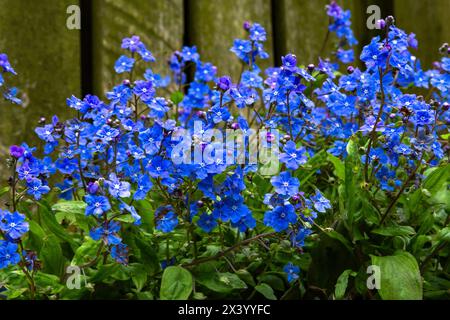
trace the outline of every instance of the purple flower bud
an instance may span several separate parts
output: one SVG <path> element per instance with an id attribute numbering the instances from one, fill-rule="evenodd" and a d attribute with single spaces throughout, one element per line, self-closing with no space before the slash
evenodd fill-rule
<path id="1" fill-rule="evenodd" d="M 310 72 L 314 71 L 315 67 L 315 65 L 313 64 L 309 64 L 307 67 L 309 72 Z"/>
<path id="2" fill-rule="evenodd" d="M 239 124 L 237 123 L 232 123 L 231 126 L 231 128 L 235 130 L 239 129 Z"/>
<path id="3" fill-rule="evenodd" d="M 131 84 L 130 80 L 126 79 L 124 80 L 123 81 L 123 85 L 128 86 Z"/>
<path id="4" fill-rule="evenodd" d="M 196 114 L 199 118 L 204 118 L 206 115 L 204 111 L 197 111 Z"/>
<path id="5" fill-rule="evenodd" d="M 10 155 L 15 158 L 19 158 L 22 157 L 25 151 L 25 149 L 23 147 L 15 145 L 14 145 L 10 147 Z"/>
<path id="6" fill-rule="evenodd" d="M 376 27 L 379 29 L 384 29 L 386 27 L 386 23 L 384 19 L 380 19 L 376 21 Z"/>
<path id="7" fill-rule="evenodd" d="M 447 111 L 449 108 L 449 103 L 448 102 L 444 102 L 442 105 L 442 109 L 445 111 Z"/>
<path id="8" fill-rule="evenodd" d="M 275 135 L 272 133 L 268 132 L 266 136 L 268 142 L 273 142 L 275 139 Z"/>
<path id="9" fill-rule="evenodd" d="M 294 194 L 291 198 L 292 200 L 296 202 L 300 200 L 300 195 L 298 194 Z"/>
<path id="10" fill-rule="evenodd" d="M 230 89 L 231 85 L 232 85 L 232 81 L 230 77 L 228 76 L 224 76 L 220 78 L 217 84 L 217 87 L 221 90 L 225 91 L 229 89 Z"/>
<path id="11" fill-rule="evenodd" d="M 347 68 L 347 72 L 350 74 L 352 74 L 354 71 L 354 67 L 352 66 L 348 66 Z"/>
<path id="12" fill-rule="evenodd" d="M 204 202 L 200 200 L 198 201 L 197 202 L 197 206 L 198 208 L 202 208 L 204 206 Z"/>
<path id="13" fill-rule="evenodd" d="M 96 181 L 94 182 L 89 182 L 87 188 L 88 193 L 92 194 L 96 194 L 98 191 L 99 187 L 99 183 Z"/>
<path id="14" fill-rule="evenodd" d="M 243 24 L 243 26 L 244 30 L 249 31 L 251 27 L 251 23 L 249 21 L 245 21 Z"/>

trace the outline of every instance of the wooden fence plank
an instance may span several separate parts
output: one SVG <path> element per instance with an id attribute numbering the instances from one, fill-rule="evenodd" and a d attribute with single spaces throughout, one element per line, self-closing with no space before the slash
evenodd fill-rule
<path id="1" fill-rule="evenodd" d="M 38 140 L 34 131 L 40 117 L 44 116 L 49 120 L 53 114 L 60 114 L 62 118 L 70 112 L 65 106 L 65 101 L 71 94 L 80 95 L 80 30 L 69 30 L 66 26 L 66 19 L 70 16 L 66 12 L 68 5 L 78 4 L 78 0 L 61 0 L 57 1 L 49 0 L 32 1 L 24 0 L 0 0 L 0 52 L 7 53 L 13 66 L 18 74 L 18 76 L 8 78 L 8 83 L 19 88 L 24 96 L 24 107 L 13 106 L 0 100 L 0 157 L 5 156 L 8 152 L 9 145 L 28 141 L 31 145 Z"/>
<path id="2" fill-rule="evenodd" d="M 325 5 L 329 3 L 329 0 L 318 0 L 314 1 L 304 0 L 279 0 L 275 2 L 275 7 L 278 12 L 276 22 L 280 25 L 275 29 L 279 30 L 278 37 L 283 39 L 276 43 L 281 47 L 280 54 L 284 55 L 288 53 L 292 53 L 297 55 L 300 64 L 305 65 L 316 62 L 327 33 L 328 19 L 325 9 Z M 323 53 L 328 53 L 330 48 L 331 41 L 328 41 L 328 45 Z"/>
<path id="3" fill-rule="evenodd" d="M 92 0 L 93 20 L 94 92 L 103 97 L 103 93 L 115 85 L 120 78 L 114 74 L 114 62 L 125 52 L 121 47 L 121 40 L 132 35 L 138 35 L 158 61 L 150 66 L 156 72 L 167 72 L 167 60 L 172 51 L 181 49 L 183 36 L 183 5 L 182 0 Z"/>
<path id="4" fill-rule="evenodd" d="M 446 0 L 394 0 L 394 8 L 397 27 L 398 26 L 407 32 L 414 32 L 419 43 L 417 56 L 422 62 L 422 67 L 426 69 L 430 68 L 433 61 L 440 59 L 438 48 L 445 42 L 450 42 L 450 26 L 449 21 L 450 1 Z"/>
<path id="5" fill-rule="evenodd" d="M 330 0 L 275 0 L 277 30 L 279 30 L 277 37 L 282 39 L 276 42 L 280 49 L 280 54 L 293 53 L 297 55 L 300 63 L 304 65 L 317 62 L 319 56 L 325 57 L 329 56 L 337 40 L 334 34 L 330 35 L 321 54 L 322 47 L 325 41 L 327 34 L 329 19 L 326 13 L 326 5 L 330 3 Z M 374 4 L 380 7 L 382 17 L 391 14 L 392 0 L 366 0 L 350 1 L 337 0 L 338 4 L 345 10 L 350 10 L 352 14 L 352 28 L 359 43 L 355 48 L 355 54 L 359 56 L 362 46 L 368 43 L 373 36 L 379 34 L 379 30 L 369 30 L 366 25 L 366 20 L 368 16 L 365 11 L 369 5 Z"/>
<path id="6" fill-rule="evenodd" d="M 229 50 L 232 46 L 235 38 L 245 38 L 246 34 L 242 26 L 245 21 L 256 22 L 264 26 L 267 32 L 268 40 L 265 44 L 266 51 L 270 54 L 271 58 L 259 63 L 260 67 L 264 68 L 273 65 L 273 58 L 271 12 L 271 5 L 270 0 L 246 0 L 234 1 L 212 0 L 192 0 L 188 2 L 190 15 L 189 20 L 188 30 L 192 44 L 197 46 L 203 61 L 207 61 L 212 63 L 217 66 L 220 75 L 231 74 L 236 81 L 241 69 L 241 65 L 237 57 Z"/>

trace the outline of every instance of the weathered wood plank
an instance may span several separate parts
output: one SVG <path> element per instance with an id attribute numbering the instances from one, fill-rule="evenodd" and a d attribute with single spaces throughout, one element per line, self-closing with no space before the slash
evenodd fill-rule
<path id="1" fill-rule="evenodd" d="M 326 13 L 326 5 L 330 3 L 330 0 L 276 0 L 275 7 L 277 11 L 276 20 L 277 25 L 275 29 L 279 30 L 277 45 L 281 54 L 291 53 L 295 53 L 298 57 L 299 62 L 304 65 L 317 62 L 319 56 L 325 57 L 329 56 L 337 40 L 335 34 L 330 34 L 327 41 L 324 41 L 327 37 L 329 18 Z M 355 48 L 355 55 L 359 56 L 362 46 L 368 43 L 372 37 L 378 34 L 379 30 L 369 30 L 366 25 L 366 21 L 368 16 L 366 13 L 367 7 L 372 4 L 376 4 L 380 7 L 382 17 L 391 14 L 391 4 L 392 0 L 366 0 L 350 1 L 337 0 L 338 4 L 345 10 L 350 10 L 352 14 L 352 28 L 359 43 Z"/>
<path id="2" fill-rule="evenodd" d="M 265 44 L 266 51 L 270 54 L 271 58 L 258 64 L 263 68 L 273 65 L 273 45 L 271 17 L 271 7 L 270 0 L 246 0 L 234 1 L 212 0 L 192 0 L 188 2 L 190 15 L 189 20 L 188 30 L 192 44 L 197 46 L 203 61 L 208 61 L 217 66 L 220 74 L 231 74 L 235 80 L 237 78 L 241 69 L 241 64 L 235 55 L 229 51 L 233 44 L 234 39 L 239 38 L 245 38 L 246 34 L 242 26 L 245 21 L 256 22 L 264 26 L 267 32 L 268 40 Z"/>
<path id="3" fill-rule="evenodd" d="M 13 66 L 17 70 L 18 76 L 8 78 L 8 83 L 19 88 L 24 96 L 24 107 L 12 106 L 0 100 L 0 158 L 8 153 L 9 145 L 27 141 L 31 144 L 35 143 L 37 139 L 34 130 L 40 117 L 44 116 L 49 119 L 53 114 L 67 115 L 69 111 L 65 106 L 65 99 L 72 94 L 80 95 L 80 30 L 69 30 L 66 26 L 66 20 L 69 16 L 66 12 L 68 5 L 78 4 L 78 0 L 61 0 L 57 1 L 49 0 L 34 1 L 24 0 L 0 0 L 0 52 L 7 53 Z"/>
<path id="4" fill-rule="evenodd" d="M 394 0 L 394 8 L 397 27 L 398 26 L 407 32 L 414 32 L 419 43 L 417 56 L 422 62 L 422 67 L 426 69 L 430 68 L 433 61 L 440 59 L 438 48 L 445 42 L 450 42 L 450 26 L 449 21 L 450 5 L 450 1 L 446 0 Z"/>
<path id="5" fill-rule="evenodd" d="M 275 5 L 277 12 L 277 19 L 279 33 L 277 36 L 283 39 L 276 43 L 280 46 L 280 54 L 284 55 L 288 53 L 296 54 L 300 64 L 305 65 L 316 62 L 327 34 L 328 22 L 325 7 L 329 0 L 318 0 L 314 1 L 304 0 L 278 0 Z M 331 38 L 323 53 L 326 55 L 331 47 Z"/>
<path id="6" fill-rule="evenodd" d="M 92 4 L 93 16 L 93 50 L 94 62 L 93 66 L 94 92 L 101 96 L 107 90 L 114 86 L 120 78 L 114 74 L 114 62 L 125 52 L 121 48 L 121 40 L 132 35 L 138 35 L 158 61 L 150 66 L 154 71 L 167 73 L 167 60 L 172 51 L 181 49 L 183 36 L 183 5 L 182 0 L 93 0 Z"/>

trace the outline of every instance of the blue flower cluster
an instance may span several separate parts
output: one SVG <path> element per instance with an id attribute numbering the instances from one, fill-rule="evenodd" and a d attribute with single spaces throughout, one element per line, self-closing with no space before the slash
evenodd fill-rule
<path id="1" fill-rule="evenodd" d="M 223 225 L 241 232 L 270 229 L 285 237 L 296 248 L 302 248 L 319 214 L 331 209 L 331 203 L 317 187 L 301 185 L 300 172 L 309 159 L 324 149 L 340 159 L 346 159 L 348 140 L 355 135 L 364 140 L 364 152 L 360 158 L 366 178 L 373 188 L 389 192 L 397 190 L 405 179 L 414 181 L 419 164 L 437 165 L 444 156 L 444 150 L 437 134 L 438 130 L 448 130 L 449 58 L 445 57 L 432 70 L 422 71 L 420 62 L 409 50 L 418 47 L 414 37 L 397 28 L 390 19 L 385 19 L 386 39 L 376 37 L 363 50 L 360 58 L 366 65 L 365 70 L 350 66 L 341 72 L 339 61 L 346 65 L 354 60 L 353 50 L 343 48 L 356 44 L 350 25 L 350 12 L 342 10 L 334 1 L 327 8 L 331 23 L 328 29 L 340 38 L 336 61 L 320 59 L 318 65 L 300 66 L 294 53 L 282 57 L 282 65 L 262 71 L 258 66 L 258 60 L 268 58 L 263 46 L 267 36 L 263 27 L 256 23 L 243 23 L 249 38 L 235 40 L 231 50 L 242 62 L 243 70 L 238 79 L 219 75 L 216 66 L 202 61 L 196 47 L 185 47 L 171 55 L 169 60 L 170 76 L 157 75 L 149 67 L 141 78 L 135 79 L 135 66 L 141 62 L 147 66 L 156 59 L 137 36 L 124 39 L 121 46 L 127 52 L 116 61 L 115 72 L 124 75 L 124 80 L 107 92 L 105 101 L 91 94 L 81 99 L 74 96 L 67 99 L 68 107 L 77 111 L 77 117 L 63 122 L 55 116 L 34 130 L 44 143 L 43 158 L 34 156 L 36 149 L 25 144 L 11 147 L 15 175 L 21 183 L 24 194 L 38 201 L 51 190 L 50 177 L 57 175 L 61 181 L 56 185 L 63 199 L 82 198 L 86 204 L 85 214 L 98 223 L 90 232 L 92 239 L 102 242 L 112 258 L 121 263 L 127 264 L 129 249 L 122 239 L 123 216 L 139 227 L 142 217 L 151 215 L 157 233 L 169 233 L 178 228 L 195 226 L 207 233 L 213 233 Z M 221 132 L 241 130 L 244 134 L 244 143 L 248 143 L 250 128 L 282 131 L 281 145 L 275 151 L 281 163 L 278 173 L 270 178 L 271 190 L 264 196 L 264 215 L 252 211 L 247 188 L 257 174 L 258 165 L 227 163 L 226 152 L 210 161 L 202 160 L 187 163 L 176 161 L 186 156 L 178 147 L 184 143 L 191 149 L 215 152 L 223 147 L 222 142 L 213 139 L 205 133 L 210 128 Z M 29 229 L 21 214 L 2 212 L 0 226 L 5 239 L 0 246 L 0 268 L 18 262 L 16 241 Z M 155 212 L 139 212 L 135 203 L 148 198 L 164 199 Z M 410 86 L 429 89 L 432 100 L 406 92 Z M 291 264 L 284 267 L 290 282 L 298 278 L 299 268 Z M 273 148 L 273 136 L 270 132 L 262 140 L 264 148 Z M 0 56 L 0 66 L 7 72 L 13 72 L 5 57 Z M 170 99 L 158 94 L 172 92 Z"/>

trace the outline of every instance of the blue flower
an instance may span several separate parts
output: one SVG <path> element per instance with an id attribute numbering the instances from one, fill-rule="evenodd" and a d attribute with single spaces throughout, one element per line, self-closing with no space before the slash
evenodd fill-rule
<path id="1" fill-rule="evenodd" d="M 283 269 L 283 270 L 287 275 L 288 282 L 290 283 L 298 279 L 299 278 L 300 268 L 297 266 L 292 264 L 292 262 L 290 262 L 284 266 Z"/>
<path id="2" fill-rule="evenodd" d="M 181 53 L 181 56 L 184 62 L 187 62 L 191 61 L 195 63 L 199 62 L 200 56 L 197 52 L 197 47 L 195 46 L 190 47 L 184 46 Z"/>
<path id="3" fill-rule="evenodd" d="M 246 71 L 242 73 L 242 78 L 241 83 L 246 86 L 249 87 L 258 88 L 262 88 L 263 79 L 258 75 L 258 72 L 254 71 Z"/>
<path id="4" fill-rule="evenodd" d="M 92 215 L 99 216 L 108 212 L 111 208 L 108 198 L 104 196 L 86 195 L 85 197 L 85 201 L 87 204 L 87 206 L 85 210 L 85 214 L 88 216 Z"/>
<path id="5" fill-rule="evenodd" d="M 27 182 L 27 194 L 32 195 L 35 199 L 36 200 L 40 200 L 43 194 L 49 193 L 50 189 L 47 185 L 43 185 L 41 180 L 34 177 L 31 181 Z"/>
<path id="6" fill-rule="evenodd" d="M 272 185 L 275 187 L 275 190 L 278 194 L 283 195 L 291 196 L 297 193 L 298 193 L 299 189 L 300 183 L 298 179 L 294 177 L 292 177 L 290 172 L 283 172 L 278 176 L 272 177 L 271 180 Z"/>
<path id="7" fill-rule="evenodd" d="M 125 198 L 130 197 L 131 193 L 130 194 L 130 189 L 131 187 L 129 182 L 125 181 L 120 181 L 114 173 L 109 174 L 109 180 L 105 181 L 105 184 L 108 188 L 109 193 L 115 198 L 120 198 L 118 197 Z"/>
<path id="8" fill-rule="evenodd" d="M 10 239 L 16 240 L 22 237 L 29 229 L 29 224 L 25 220 L 25 215 L 21 214 L 17 212 L 12 213 L 7 211 L 0 211 L 0 228 Z"/>
<path id="9" fill-rule="evenodd" d="M 218 224 L 213 215 L 205 213 L 204 213 L 199 217 L 201 218 L 197 221 L 197 225 L 204 231 L 208 233 L 212 231 L 217 225 Z"/>
<path id="10" fill-rule="evenodd" d="M 20 260 L 20 256 L 17 252 L 18 248 L 18 244 L 1 240 L 0 241 L 0 269 L 6 268 L 10 265 L 14 265 L 18 264 Z"/>
<path id="11" fill-rule="evenodd" d="M 251 41 L 247 40 L 243 40 L 237 39 L 234 42 L 233 46 L 230 50 L 237 55 L 240 59 L 245 61 L 249 61 L 249 55 L 252 50 L 252 45 Z"/>
<path id="12" fill-rule="evenodd" d="M 430 124 L 434 123 L 434 117 L 435 119 L 433 112 L 430 110 L 417 110 L 414 117 L 417 125 L 420 126 L 430 125 Z"/>
<path id="13" fill-rule="evenodd" d="M 122 45 L 120 46 L 124 49 L 127 49 L 131 51 L 132 52 L 136 52 L 141 45 L 143 45 L 143 43 L 141 41 L 139 36 L 133 36 L 130 38 L 124 38 L 122 41 Z"/>
<path id="14" fill-rule="evenodd" d="M 120 225 L 118 222 L 114 221 L 109 221 L 108 223 L 104 223 L 99 227 L 92 230 L 91 229 L 90 235 L 92 239 L 98 241 L 98 240 L 102 240 L 105 244 L 110 245 L 117 245 L 121 243 L 121 239 L 117 234 L 120 230 Z"/>
<path id="15" fill-rule="evenodd" d="M 282 66 L 283 70 L 287 70 L 291 72 L 295 72 L 298 70 L 297 65 L 297 57 L 293 54 L 287 54 L 287 55 L 282 57 Z"/>
<path id="16" fill-rule="evenodd" d="M 176 214 L 170 209 L 172 208 L 162 207 L 163 208 L 162 210 L 158 210 L 155 212 L 156 222 L 156 229 L 166 233 L 169 232 L 173 231 L 178 224 L 178 218 Z M 160 215 L 160 211 L 164 211 L 165 210 L 170 210 L 167 213 Z"/>
<path id="17" fill-rule="evenodd" d="M 297 150 L 295 142 L 291 141 L 288 141 L 285 145 L 284 149 L 284 153 L 280 154 L 280 161 L 286 164 L 286 167 L 289 169 L 296 170 L 301 165 L 306 163 L 308 158 L 304 155 L 306 151 L 303 147 L 298 149 Z"/>
<path id="18" fill-rule="evenodd" d="M 111 251 L 111 257 L 116 261 L 121 264 L 126 265 L 128 265 L 128 246 L 122 243 L 117 244 L 119 245 L 112 246 Z"/>
<path id="19" fill-rule="evenodd" d="M 78 164 L 77 159 L 73 158 L 74 159 L 64 158 L 59 158 L 55 163 L 57 169 L 62 173 L 68 175 L 72 174 L 74 171 L 78 169 Z"/>
<path id="20" fill-rule="evenodd" d="M 216 67 L 210 63 L 200 63 L 197 67 L 197 69 L 195 75 L 195 81 L 201 81 L 206 82 L 213 81 L 216 75 L 217 71 L 217 67 Z"/>
<path id="21" fill-rule="evenodd" d="M 119 209 L 123 212 L 129 212 L 134 220 L 134 225 L 140 225 L 141 223 L 141 217 L 137 212 L 135 208 L 131 205 L 126 204 L 126 203 L 121 200 L 120 201 Z"/>
<path id="22" fill-rule="evenodd" d="M 266 41 L 266 32 L 264 28 L 259 24 L 258 23 L 254 23 L 250 28 L 249 30 L 250 34 L 250 39 L 253 41 L 258 41 L 262 42 Z"/>
<path id="23" fill-rule="evenodd" d="M 319 190 L 316 190 L 316 194 L 313 196 L 311 196 L 311 200 L 313 201 L 314 207 L 317 211 L 322 213 L 326 212 L 326 210 L 331 208 L 331 206 L 330 201 L 323 196 Z"/>
<path id="24" fill-rule="evenodd" d="M 137 200 L 141 200 L 145 198 L 148 192 L 149 192 L 153 185 L 151 181 L 149 175 L 145 174 L 140 177 L 139 178 L 137 188 L 135 194 L 133 195 L 133 199 Z"/>
<path id="25" fill-rule="evenodd" d="M 290 204 L 284 204 L 286 205 L 279 206 L 275 208 L 271 211 L 267 211 L 264 216 L 264 224 L 273 228 L 275 231 L 280 232 L 286 230 L 289 226 L 289 224 L 293 224 L 297 222 L 297 217 L 294 206 Z"/>
<path id="26" fill-rule="evenodd" d="M 131 72 L 131 71 L 133 68 L 135 60 L 124 55 L 123 55 L 116 61 L 115 65 L 115 69 L 116 73 L 118 73 Z"/>

